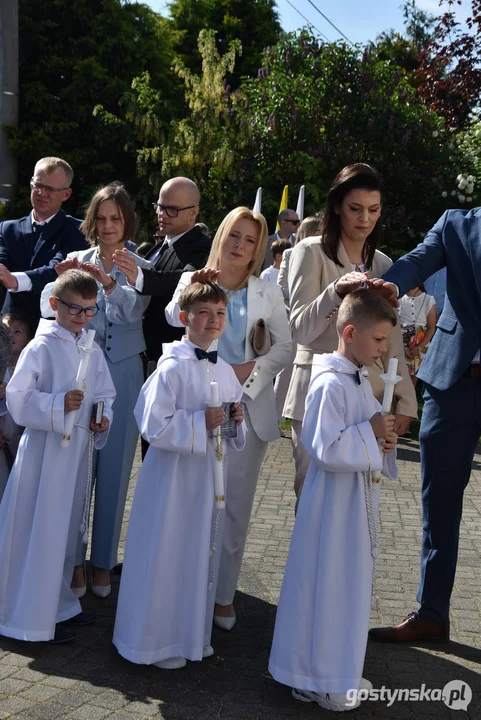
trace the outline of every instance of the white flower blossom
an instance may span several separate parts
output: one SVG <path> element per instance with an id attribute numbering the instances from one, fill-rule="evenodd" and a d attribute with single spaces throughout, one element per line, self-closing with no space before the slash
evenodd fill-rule
<path id="1" fill-rule="evenodd" d="M 473 183 L 468 183 L 466 189 L 466 194 L 468 195 L 472 195 L 474 190 L 474 186 Z"/>
<path id="2" fill-rule="evenodd" d="M 461 194 L 458 194 L 458 200 L 460 203 L 464 203 L 465 201 L 465 196 Z"/>
<path id="3" fill-rule="evenodd" d="M 466 179 L 464 178 L 459 182 L 458 187 L 459 190 L 464 190 L 467 186 L 468 184 Z"/>
<path id="4" fill-rule="evenodd" d="M 443 191 L 442 193 L 442 197 L 445 198 L 449 195 L 448 194 L 447 191 Z"/>
<path id="5" fill-rule="evenodd" d="M 456 190 L 454 190 L 451 192 L 451 196 L 454 196 L 452 197 L 456 196 L 457 193 Z"/>
<path id="6" fill-rule="evenodd" d="M 473 183 L 475 182 L 475 178 L 471 175 L 468 175 L 466 179 L 468 183 Z"/>
<path id="7" fill-rule="evenodd" d="M 432 135 L 435 139 L 436 138 L 439 136 L 439 132 L 436 130 L 435 129 L 432 133 Z"/>
<path id="8" fill-rule="evenodd" d="M 473 197 L 466 197 L 466 202 L 471 203 L 473 199 L 471 198 Z"/>
<path id="9" fill-rule="evenodd" d="M 459 174 L 456 179 L 457 184 L 458 183 L 463 179 L 463 175 L 461 174 Z"/>

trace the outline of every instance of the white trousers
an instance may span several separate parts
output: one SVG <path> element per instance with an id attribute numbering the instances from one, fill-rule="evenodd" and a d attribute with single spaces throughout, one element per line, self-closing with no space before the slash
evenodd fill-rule
<path id="1" fill-rule="evenodd" d="M 240 572 L 248 530 L 257 481 L 268 443 L 259 439 L 254 430 L 247 409 L 245 419 L 247 428 L 246 445 L 241 452 L 230 450 L 228 463 L 226 486 L 226 507 L 224 531 L 216 596 L 216 603 L 223 605 L 228 605 L 232 604 Z"/>

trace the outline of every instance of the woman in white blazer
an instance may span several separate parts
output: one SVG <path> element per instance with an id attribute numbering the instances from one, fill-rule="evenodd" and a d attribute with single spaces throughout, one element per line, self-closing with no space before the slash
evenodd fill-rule
<path id="1" fill-rule="evenodd" d="M 292 376 L 283 412 L 285 416 L 292 419 L 292 439 L 296 473 L 294 489 L 298 498 L 311 459 L 299 440 L 314 354 L 334 352 L 338 343 L 336 324 L 337 311 L 345 294 L 362 286 L 368 277 L 381 277 L 392 264 L 391 260 L 377 249 L 382 241 L 382 179 L 378 172 L 364 162 L 344 167 L 335 179 L 328 193 L 320 236 L 305 239 L 294 247 L 290 258 L 288 279 L 290 310 L 290 327 L 297 349 Z M 397 357 L 399 361 L 398 372 L 402 379 L 395 389 L 397 404 L 395 430 L 401 434 L 407 431 L 411 419 L 417 417 L 417 402 L 404 357 L 401 332 L 399 325 L 393 330 L 387 354 L 369 370 L 369 377 L 376 397 L 381 400 L 384 386 L 380 376 L 386 369 L 390 357 Z"/>
<path id="2" fill-rule="evenodd" d="M 232 462 L 228 466 L 226 496 L 226 513 L 215 608 L 214 622 L 221 628 L 231 630 L 237 619 L 232 605 L 241 565 L 257 480 L 268 443 L 279 437 L 273 386 L 273 380 L 283 367 L 289 362 L 292 344 L 281 291 L 277 285 L 259 279 L 267 243 L 267 225 L 263 216 L 242 206 L 230 212 L 223 220 L 215 236 L 205 270 L 195 273 L 187 272 L 183 273 L 173 297 L 165 311 L 168 323 L 180 327 L 177 300 L 182 290 L 195 278 L 215 279 L 228 294 L 228 319 L 225 331 L 218 344 L 218 355 L 231 364 L 244 390 L 243 400 L 246 408 L 247 439 L 244 451 L 236 452 Z M 272 338 L 272 346 L 266 354 L 257 357 L 249 339 L 258 319 L 264 319 Z"/>

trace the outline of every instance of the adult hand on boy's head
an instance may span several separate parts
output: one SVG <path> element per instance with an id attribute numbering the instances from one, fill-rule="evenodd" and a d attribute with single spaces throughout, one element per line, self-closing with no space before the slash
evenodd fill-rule
<path id="1" fill-rule="evenodd" d="M 358 289 L 366 283 L 368 279 L 368 273 L 354 271 L 344 275 L 337 280 L 334 285 L 334 288 L 337 294 L 342 298 L 349 293 Z"/>
<path id="2" fill-rule="evenodd" d="M 371 278 L 367 283 L 370 290 L 377 295 L 382 297 L 388 301 L 393 307 L 399 307 L 398 293 L 398 289 L 396 285 L 392 283 L 384 281 L 383 279 Z"/>
<path id="3" fill-rule="evenodd" d="M 231 418 L 235 421 L 236 425 L 240 425 L 244 419 L 244 406 L 240 403 L 234 403 L 232 409 Z"/>
<path id="4" fill-rule="evenodd" d="M 84 396 L 83 392 L 79 390 L 72 390 L 65 393 L 64 404 L 64 408 L 65 412 L 69 412 L 80 409 Z"/>
<path id="5" fill-rule="evenodd" d="M 105 416 L 103 416 L 101 422 L 99 423 L 95 423 L 93 419 L 91 419 L 90 424 L 90 428 L 92 432 L 97 432 L 99 433 L 107 431 L 109 427 L 109 419 Z"/>
<path id="6" fill-rule="evenodd" d="M 205 418 L 206 426 L 207 430 L 212 430 L 220 426 L 224 422 L 225 416 L 224 411 L 222 407 L 211 407 L 206 409 L 205 414 Z"/>
<path id="7" fill-rule="evenodd" d="M 218 269 L 206 267 L 196 271 L 191 275 L 190 283 L 201 282 L 208 282 L 215 283 L 220 273 Z"/>
<path id="8" fill-rule="evenodd" d="M 54 267 L 56 273 L 59 276 L 68 270 L 75 269 L 79 269 L 79 262 L 76 257 L 71 259 L 67 259 L 60 262 Z"/>
<path id="9" fill-rule="evenodd" d="M 93 263 L 89 262 L 84 262 L 86 263 L 81 263 L 80 268 L 81 269 L 89 274 L 98 282 L 103 286 L 107 286 L 112 284 L 112 278 L 107 274 L 100 268 Z"/>

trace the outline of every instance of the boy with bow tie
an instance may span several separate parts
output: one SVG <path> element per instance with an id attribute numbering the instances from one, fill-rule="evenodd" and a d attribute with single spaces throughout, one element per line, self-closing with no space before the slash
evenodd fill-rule
<path id="1" fill-rule="evenodd" d="M 231 418 L 237 426 L 237 438 L 223 441 L 223 471 L 225 479 L 227 468 L 226 442 L 241 451 L 245 443 L 244 409 L 240 401 L 242 389 L 231 366 L 218 357 L 212 346 L 225 329 L 227 296 L 216 284 L 199 282 L 188 285 L 179 300 L 180 318 L 187 331 L 184 339 L 165 346 L 156 370 L 143 386 L 134 412 L 142 435 L 151 444 L 139 474 L 130 518 L 113 641 L 122 656 L 134 663 L 155 665 L 164 669 L 176 669 L 185 666 L 187 660 L 198 661 L 214 653 L 210 645 L 212 621 L 223 525 L 223 511 L 215 524 L 214 463 L 218 461 L 212 431 L 224 423 L 223 407 L 207 407 L 210 399 L 210 382 L 217 381 L 221 403 L 231 403 Z"/>

